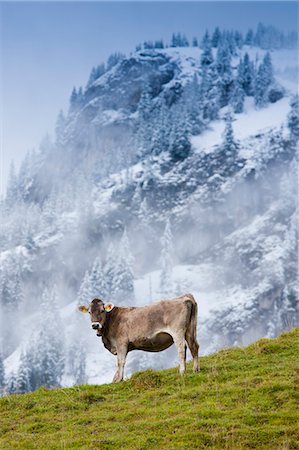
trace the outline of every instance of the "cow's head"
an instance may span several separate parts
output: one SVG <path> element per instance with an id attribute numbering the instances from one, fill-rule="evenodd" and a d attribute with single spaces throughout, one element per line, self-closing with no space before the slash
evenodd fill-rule
<path id="1" fill-rule="evenodd" d="M 88 312 L 90 315 L 92 328 L 97 331 L 97 335 L 100 336 L 102 335 L 102 329 L 104 325 L 106 320 L 106 316 L 115 306 L 111 303 L 107 303 L 105 304 L 102 300 L 98 298 L 94 298 L 91 302 L 89 306 L 79 306 L 79 311 L 84 312 Z"/>

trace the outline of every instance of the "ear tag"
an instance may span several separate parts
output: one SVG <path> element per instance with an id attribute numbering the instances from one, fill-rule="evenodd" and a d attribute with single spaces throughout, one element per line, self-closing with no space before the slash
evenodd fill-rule
<path id="1" fill-rule="evenodd" d="M 105 312 L 110 312 L 114 307 L 115 306 L 111 303 L 107 303 L 109 304 L 105 304 L 104 307 Z"/>
<path id="2" fill-rule="evenodd" d="M 79 305 L 78 310 L 83 313 L 87 313 L 89 310 L 89 308 L 85 306 L 80 306 Z"/>

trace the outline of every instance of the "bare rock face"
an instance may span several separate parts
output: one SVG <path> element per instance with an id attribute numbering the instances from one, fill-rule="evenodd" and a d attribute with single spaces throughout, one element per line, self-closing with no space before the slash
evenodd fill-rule
<path id="1" fill-rule="evenodd" d="M 117 110 L 122 109 L 132 112 L 136 111 L 142 92 L 147 88 L 150 92 L 152 97 L 158 96 L 161 92 L 164 86 L 174 78 L 177 68 L 167 55 L 158 53 L 154 51 L 143 52 L 124 60 L 119 63 L 111 70 L 92 85 L 86 93 L 86 102 L 96 97 L 100 98 L 100 104 L 102 109 L 113 109 Z"/>

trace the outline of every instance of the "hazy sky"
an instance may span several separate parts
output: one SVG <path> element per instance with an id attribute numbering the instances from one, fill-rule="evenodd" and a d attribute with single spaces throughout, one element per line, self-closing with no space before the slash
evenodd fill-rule
<path id="1" fill-rule="evenodd" d="M 1 49 L 0 56 L 0 76 L 1 88 L 0 92 L 2 140 L 1 185 L 3 190 L 10 162 L 13 158 L 18 164 L 28 149 L 37 148 L 41 139 L 48 131 L 52 134 L 59 109 L 67 110 L 68 99 L 73 86 L 85 85 L 92 66 L 106 60 L 111 52 L 120 51 L 127 54 L 134 49 L 136 44 L 148 39 L 153 40 L 160 38 L 169 41 L 173 31 L 183 31 L 188 37 L 201 36 L 205 29 L 211 29 L 218 25 L 224 28 L 236 28 L 244 31 L 251 27 L 255 27 L 259 21 L 275 25 L 284 31 L 297 29 L 298 7 L 297 2 L 242 2 L 123 2 L 0 2 Z"/>

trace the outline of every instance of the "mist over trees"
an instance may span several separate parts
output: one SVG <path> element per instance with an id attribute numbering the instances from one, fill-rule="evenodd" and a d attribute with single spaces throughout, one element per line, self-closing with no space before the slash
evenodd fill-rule
<path id="1" fill-rule="evenodd" d="M 80 384 L 88 381 L 86 347 L 82 322 L 73 312 L 78 304 L 87 304 L 95 297 L 121 305 L 139 305 L 136 281 L 148 276 L 149 300 L 145 295 L 144 302 L 152 301 L 152 280 L 159 295 L 169 297 L 183 294 L 189 285 L 174 276 L 175 267 L 182 265 L 214 265 L 221 274 L 215 282 L 215 289 L 242 289 L 251 302 L 244 314 L 234 310 L 214 314 L 214 322 L 208 324 L 209 336 L 223 333 L 225 344 L 240 343 L 248 336 L 253 323 L 257 323 L 262 333 L 274 336 L 296 317 L 297 293 L 293 285 L 298 273 L 295 266 L 297 243 L 296 210 L 296 147 L 299 135 L 298 96 L 292 98 L 286 122 L 281 129 L 273 128 L 242 141 L 236 137 L 235 124 L 250 104 L 256 113 L 282 99 L 286 93 L 276 80 L 271 54 L 273 49 L 292 48 L 298 39 L 294 33 L 285 34 L 262 24 L 246 33 L 216 29 L 189 40 L 183 33 L 173 33 L 169 43 L 159 40 L 144 42 L 130 58 L 118 52 L 92 68 L 85 87 L 74 87 L 71 93 L 68 113 L 58 113 L 54 139 L 44 138 L 38 151 L 28 152 L 19 169 L 11 165 L 5 198 L 0 203 L 2 222 L 0 234 L 0 310 L 2 349 L 0 356 L 0 392 L 22 393 L 42 387 L 58 387 L 65 383 Z M 215 122 L 223 124 L 221 139 L 207 149 L 193 144 L 213 128 Z M 198 51 L 191 74 L 181 62 L 179 54 L 187 49 Z M 4 363 L 14 352 L 18 352 L 18 366 L 7 373 Z M 266 257 L 277 249 L 281 263 L 269 269 Z M 146 368 L 147 355 L 132 360 L 131 368 Z M 265 224 L 255 235 L 250 226 L 259 216 Z M 265 296 L 270 300 L 265 307 Z"/>

